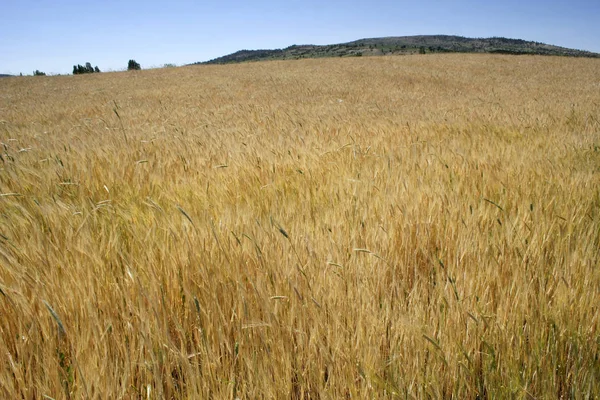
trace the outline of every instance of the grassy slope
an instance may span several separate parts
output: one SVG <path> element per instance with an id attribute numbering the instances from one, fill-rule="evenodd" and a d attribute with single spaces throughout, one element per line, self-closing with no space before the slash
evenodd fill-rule
<path id="1" fill-rule="evenodd" d="M 243 50 L 205 62 L 205 64 L 221 64 L 265 60 L 277 60 L 309 58 L 362 56 L 401 55 L 417 54 L 422 52 L 429 53 L 445 53 L 449 52 L 468 53 L 487 53 L 510 54 L 570 56 L 581 57 L 600 57 L 600 54 L 584 51 L 517 39 L 497 38 L 469 38 L 457 36 L 439 35 L 425 35 L 421 36 L 387 37 L 362 39 L 351 42 L 329 45 L 293 45 L 284 49 L 266 50 Z"/>
<path id="2" fill-rule="evenodd" d="M 109 398 L 148 396 L 159 398 L 391 398 L 398 395 L 469 398 L 600 396 L 599 326 L 600 265 L 600 67 L 599 60 L 477 55 L 424 56 L 313 60 L 183 68 L 82 76 L 5 79 L 0 82 L 0 234 L 0 353 L 4 355 L 0 375 L 0 397 Z"/>

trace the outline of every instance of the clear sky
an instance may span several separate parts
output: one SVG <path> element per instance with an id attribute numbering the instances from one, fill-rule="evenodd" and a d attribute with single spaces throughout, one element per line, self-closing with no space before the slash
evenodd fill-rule
<path id="1" fill-rule="evenodd" d="M 475 37 L 500 36 L 534 41 L 591 51 L 600 52 L 600 0 L 528 0 L 482 1 L 468 0 L 444 1 L 439 0 L 409 1 L 375 0 L 370 1 L 348 0 L 268 0 L 246 1 L 234 0 L 206 1 L 176 0 L 172 1 L 140 0 L 0 0 L 0 73 L 17 74 L 30 74 L 36 69 L 49 73 L 71 73 L 73 65 L 89 62 L 103 70 L 117 70 L 126 68 L 128 59 L 135 59 L 143 68 L 156 67 L 169 63 L 180 65 L 215 58 L 242 49 L 282 48 L 294 44 L 331 44 L 372 37 L 426 34 L 447 34 Z"/>

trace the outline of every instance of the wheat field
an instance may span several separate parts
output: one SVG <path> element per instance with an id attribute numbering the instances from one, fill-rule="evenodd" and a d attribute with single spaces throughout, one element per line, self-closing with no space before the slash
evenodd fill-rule
<path id="1" fill-rule="evenodd" d="M 0 397 L 8 399 L 139 399 L 598 398 L 600 390 L 600 60 L 551 57 L 545 56 L 436 55 L 280 61 L 222 66 L 200 66 L 74 76 L 7 78 L 0 81 Z"/>

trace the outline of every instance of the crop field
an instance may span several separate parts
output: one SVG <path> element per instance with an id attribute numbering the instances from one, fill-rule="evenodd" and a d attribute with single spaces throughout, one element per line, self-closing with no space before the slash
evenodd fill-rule
<path id="1" fill-rule="evenodd" d="M 2 78 L 0 86 L 0 399 L 164 399 L 561 398 L 599 398 L 600 390 L 600 60 L 553 57 L 449 54 L 280 61 L 219 66 L 200 66 L 73 76 Z"/>

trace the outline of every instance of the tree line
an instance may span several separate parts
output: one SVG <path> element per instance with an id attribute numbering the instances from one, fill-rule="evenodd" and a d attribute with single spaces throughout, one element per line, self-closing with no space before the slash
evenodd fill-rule
<path id="1" fill-rule="evenodd" d="M 73 66 L 73 75 L 93 73 L 100 73 L 101 71 L 98 66 L 92 67 L 91 62 L 86 62 L 85 65 L 78 64 Z M 142 70 L 141 65 L 137 62 L 132 59 L 128 61 L 127 71 L 135 70 Z M 47 75 L 43 72 L 36 69 L 33 73 L 34 76 L 43 76 Z M 164 66 L 175 66 L 170 64 Z"/>
<path id="2" fill-rule="evenodd" d="M 73 75 L 81 74 L 94 73 L 99 73 L 101 72 L 98 66 L 92 67 L 91 63 L 88 62 L 83 66 L 79 64 L 73 66 Z"/>
<path id="3" fill-rule="evenodd" d="M 73 65 L 73 75 L 81 74 L 94 73 L 99 73 L 101 72 L 98 66 L 92 67 L 91 63 L 86 62 L 85 66 L 80 65 Z M 127 69 L 128 71 L 135 70 L 141 70 L 141 65 L 137 62 L 132 59 L 128 61 L 128 65 Z"/>

